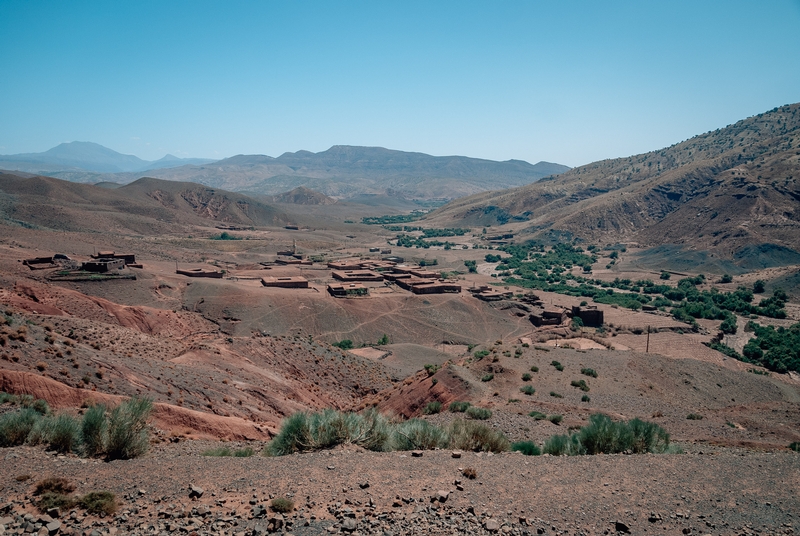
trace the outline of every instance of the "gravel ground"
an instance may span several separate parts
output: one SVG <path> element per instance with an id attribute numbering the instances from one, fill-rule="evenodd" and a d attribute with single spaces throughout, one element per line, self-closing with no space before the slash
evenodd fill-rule
<path id="1" fill-rule="evenodd" d="M 60 534 L 206 534 L 255 535 L 268 533 L 321 534 L 348 532 L 355 534 L 609 534 L 628 531 L 633 534 L 792 534 L 800 512 L 800 455 L 792 452 L 762 452 L 718 448 L 678 455 L 607 455 L 576 457 L 526 457 L 515 452 L 495 455 L 466 453 L 455 459 L 451 451 L 426 451 L 420 458 L 407 453 L 373 453 L 350 447 L 325 452 L 281 457 L 224 458 L 201 456 L 203 451 L 218 444 L 188 441 L 158 446 L 143 459 L 107 462 L 53 454 L 32 446 L 0 450 L 0 524 L 7 534 L 48 533 L 45 518 L 33 507 L 35 482 L 51 476 L 65 477 L 77 486 L 76 495 L 99 489 L 113 491 L 121 504 L 116 515 L 103 518 L 85 515 L 81 510 L 59 512 Z M 295 511 L 279 517 L 269 510 L 271 499 L 284 496 L 294 501 Z M 203 488 L 202 497 L 190 499 L 191 485 Z M 473 467 L 478 478 L 467 479 L 461 469 Z M 246 444 L 225 444 L 234 449 Z"/>

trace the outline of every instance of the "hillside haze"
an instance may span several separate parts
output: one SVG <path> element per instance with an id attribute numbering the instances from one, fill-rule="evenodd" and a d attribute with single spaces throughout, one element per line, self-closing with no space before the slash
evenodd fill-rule
<path id="1" fill-rule="evenodd" d="M 95 173 L 140 172 L 155 169 L 174 167 L 190 164 L 203 164 L 214 160 L 193 158 L 183 159 L 168 154 L 156 161 L 147 161 L 132 155 L 125 155 L 93 142 L 70 142 L 61 144 L 47 151 L 40 153 L 29 153 L 10 155 L 0 155 L 0 169 L 5 169 L 36 173 L 71 172 L 68 176 L 60 177 L 79 182 L 98 182 L 92 179 Z"/>
<path id="2" fill-rule="evenodd" d="M 479 194 L 454 201 L 427 218 L 441 225 L 487 225 L 508 224 L 525 237 L 542 239 L 575 238 L 602 244 L 622 242 L 635 243 L 645 247 L 675 245 L 678 250 L 714 251 L 743 265 L 798 263 L 797 241 L 800 231 L 800 103 L 781 107 L 663 149 L 629 157 L 595 162 L 520 188 Z"/>
<path id="3" fill-rule="evenodd" d="M 277 195 L 302 187 L 339 199 L 347 199 L 362 195 L 376 195 L 423 200 L 448 200 L 485 191 L 524 185 L 569 170 L 567 166 L 543 162 L 532 164 L 519 160 L 502 162 L 458 156 L 438 157 L 420 153 L 398 151 L 375 147 L 336 146 L 319 153 L 304 151 L 284 154 L 276 158 L 264 155 L 239 155 L 215 162 L 195 163 L 167 157 L 154 163 L 150 163 L 111 151 L 95 144 L 87 144 L 69 158 L 45 153 L 0 158 L 0 168 L 34 172 L 77 182 L 107 182 L 128 183 L 141 177 L 144 170 L 150 176 L 162 179 L 197 183 L 230 191 L 267 195 Z M 92 152 L 92 166 L 88 164 L 83 152 Z M 62 144 L 74 149 L 76 144 Z M 106 152 L 115 153 L 113 159 Z"/>

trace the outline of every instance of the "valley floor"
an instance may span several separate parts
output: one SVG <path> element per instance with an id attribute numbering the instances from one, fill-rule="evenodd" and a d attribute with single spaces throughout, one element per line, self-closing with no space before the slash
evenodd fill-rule
<path id="1" fill-rule="evenodd" d="M 609 455 L 574 457 L 527 457 L 515 452 L 496 455 L 465 453 L 456 459 L 450 450 L 427 451 L 419 458 L 407 453 L 373 453 L 350 447 L 316 453 L 280 457 L 225 458 L 201 456 L 202 451 L 219 443 L 186 441 L 158 445 L 144 458 L 109 463 L 56 455 L 31 446 L 0 450 L 0 520 L 7 534 L 22 534 L 25 513 L 32 513 L 27 522 L 33 531 L 40 515 L 32 504 L 34 483 L 50 476 L 64 477 L 77 486 L 76 494 L 105 489 L 115 493 L 121 505 L 115 516 L 100 518 L 84 515 L 81 511 L 60 513 L 60 534 L 259 534 L 283 532 L 304 535 L 349 532 L 356 534 L 605 534 L 629 531 L 634 534 L 792 534 L 800 514 L 800 455 L 792 452 L 763 452 L 687 445 L 687 454 Z M 278 517 L 268 509 L 271 498 L 287 497 L 294 501 L 295 511 Z M 203 489 L 200 499 L 189 499 L 190 484 Z M 466 467 L 473 467 L 478 477 L 471 481 L 460 473 Z"/>

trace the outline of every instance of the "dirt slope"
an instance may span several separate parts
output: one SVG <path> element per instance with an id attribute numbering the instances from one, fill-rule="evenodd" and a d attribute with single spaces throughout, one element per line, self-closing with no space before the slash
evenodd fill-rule
<path id="1" fill-rule="evenodd" d="M 664 149 L 626 158 L 602 161 L 573 169 L 556 177 L 516 189 L 482 194 L 454 201 L 426 218 L 433 225 L 451 227 L 466 224 L 481 225 L 511 222 L 513 228 L 529 237 L 551 238 L 557 236 L 577 237 L 602 244 L 631 241 L 647 246 L 677 244 L 692 249 L 715 251 L 730 259 L 747 246 L 767 244 L 796 248 L 796 237 L 800 231 L 800 215 L 798 211 L 800 164 L 797 148 L 800 141 L 800 103 L 782 107 L 696 137 Z"/>

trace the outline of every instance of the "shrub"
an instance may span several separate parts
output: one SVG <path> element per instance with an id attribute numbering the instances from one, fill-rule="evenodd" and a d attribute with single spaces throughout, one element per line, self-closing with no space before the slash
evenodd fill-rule
<path id="1" fill-rule="evenodd" d="M 423 409 L 423 414 L 427 415 L 436 414 L 440 413 L 442 409 L 442 403 L 438 401 L 432 401 L 427 404 Z"/>
<path id="2" fill-rule="evenodd" d="M 557 360 L 553 360 L 552 362 L 551 360 L 551 365 L 557 369 L 555 370 L 561 371 L 565 370 L 564 369 L 563 365 L 558 361 Z"/>
<path id="3" fill-rule="evenodd" d="M 590 368 L 581 368 L 581 373 L 587 376 L 594 377 L 592 378 L 597 378 L 598 376 L 597 372 L 594 369 Z"/>
<path id="4" fill-rule="evenodd" d="M 219 457 L 227 457 L 232 456 L 233 453 L 230 448 L 226 447 L 219 447 L 217 448 L 209 449 L 202 452 L 202 456 Z"/>
<path id="5" fill-rule="evenodd" d="M 492 411 L 490 409 L 473 406 L 470 406 L 465 412 L 467 417 L 471 419 L 478 420 L 485 420 L 489 419 L 492 415 Z"/>
<path id="6" fill-rule="evenodd" d="M 480 360 L 489 355 L 491 353 L 487 350 L 479 350 L 481 351 L 477 351 L 472 355 L 478 360 Z"/>
<path id="7" fill-rule="evenodd" d="M 369 450 L 380 451 L 387 449 L 391 433 L 389 422 L 372 407 L 361 414 L 353 413 L 345 413 L 330 409 L 317 413 L 298 412 L 285 419 L 279 433 L 265 448 L 265 454 L 276 456 L 335 447 L 340 444 L 356 444 Z"/>
<path id="8" fill-rule="evenodd" d="M 580 379 L 582 380 L 572 380 L 570 385 L 579 389 L 585 392 L 587 392 L 591 389 L 589 387 L 584 380 Z"/>
<path id="9" fill-rule="evenodd" d="M 429 377 L 434 375 L 441 367 L 438 365 L 431 364 L 427 364 L 423 366 Z"/>
<path id="10" fill-rule="evenodd" d="M 563 396 L 556 392 L 552 391 L 549 393 L 551 397 L 558 398 L 563 398 Z"/>
<path id="11" fill-rule="evenodd" d="M 70 509 L 76 505 L 77 501 L 72 497 L 66 494 L 51 492 L 44 492 L 36 503 L 37 508 L 43 513 L 52 508 L 58 508 L 64 510 Z"/>
<path id="12" fill-rule="evenodd" d="M 531 365 L 530 371 L 535 373 L 538 372 L 539 372 L 539 370 L 538 366 L 534 366 L 536 365 L 532 366 Z"/>
<path id="13" fill-rule="evenodd" d="M 469 479 L 474 479 L 477 477 L 477 473 L 475 469 L 472 467 L 467 467 L 462 470 L 462 475 Z"/>
<path id="14" fill-rule="evenodd" d="M 134 397 L 122 403 L 113 409 L 109 418 L 108 433 L 108 441 L 106 452 L 108 459 L 130 459 L 138 457 L 146 453 L 149 446 L 149 433 L 146 422 L 152 409 L 152 399 Z"/>
<path id="15" fill-rule="evenodd" d="M 75 450 L 80 442 L 80 425 L 78 420 L 74 416 L 62 413 L 51 419 L 51 424 L 49 428 L 49 436 L 46 441 L 51 449 L 59 452 L 66 453 Z"/>
<path id="16" fill-rule="evenodd" d="M 590 398 L 588 395 L 584 394 L 581 398 L 581 402 L 590 402 L 591 399 Z"/>
<path id="17" fill-rule="evenodd" d="M 529 416 L 534 418 L 534 420 L 543 420 L 547 418 L 547 415 L 543 413 L 537 411 L 533 411 L 529 413 Z"/>
<path id="18" fill-rule="evenodd" d="M 555 456 L 568 455 L 574 455 L 578 453 L 579 447 L 575 438 L 575 436 L 559 435 L 553 435 L 544 444 L 543 453 Z"/>
<path id="19" fill-rule="evenodd" d="M 793 442 L 787 447 L 796 452 L 800 452 L 800 442 Z"/>
<path id="20" fill-rule="evenodd" d="M 558 414 L 554 414 L 549 416 L 548 419 L 551 423 L 558 425 L 563 421 L 563 416 Z"/>
<path id="21" fill-rule="evenodd" d="M 233 452 L 233 457 L 249 457 L 253 456 L 255 452 L 254 451 L 251 447 L 246 447 L 242 449 L 237 449 L 237 450 Z"/>
<path id="22" fill-rule="evenodd" d="M 42 495 L 49 492 L 54 493 L 67 494 L 71 493 L 75 490 L 75 486 L 65 478 L 61 477 L 51 477 L 36 483 L 34 490 L 34 495 Z"/>
<path id="23" fill-rule="evenodd" d="M 81 497 L 78 501 L 79 505 L 86 509 L 87 513 L 96 515 L 100 514 L 111 515 L 115 513 L 117 509 L 117 502 L 114 494 L 107 491 L 93 491 Z"/>
<path id="24" fill-rule="evenodd" d="M 502 432 L 494 430 L 483 424 L 468 420 L 456 419 L 451 424 L 449 432 L 450 436 L 450 447 L 458 449 L 477 452 L 503 452 L 508 450 L 510 446 L 509 442 Z"/>
<path id="25" fill-rule="evenodd" d="M 26 440 L 36 423 L 42 418 L 41 414 L 31 408 L 23 408 L 21 410 L 0 415 L 0 447 L 6 447 L 22 445 Z"/>
<path id="26" fill-rule="evenodd" d="M 294 509 L 294 503 L 292 500 L 282 497 L 277 497 L 271 501 L 270 508 L 275 512 L 284 514 L 289 513 Z"/>
<path id="27" fill-rule="evenodd" d="M 31 403 L 30 407 L 42 415 L 46 415 L 50 413 L 50 409 L 48 404 L 45 400 L 41 399 L 36 399 Z"/>
<path id="28" fill-rule="evenodd" d="M 108 425 L 105 406 L 98 404 L 89 407 L 84 414 L 81 426 L 81 435 L 83 452 L 88 456 L 97 456 L 103 454 L 108 440 Z"/>
<path id="29" fill-rule="evenodd" d="M 460 412 L 464 412 L 471 406 L 470 402 L 462 401 L 453 401 L 449 406 L 449 411 L 456 413 Z"/>
<path id="30" fill-rule="evenodd" d="M 333 343 L 332 346 L 337 347 L 344 350 L 352 349 L 354 345 L 353 346 L 353 341 L 348 339 Z"/>
<path id="31" fill-rule="evenodd" d="M 524 386 L 520 388 L 520 391 L 525 394 L 530 396 L 534 394 L 535 392 L 535 388 L 534 388 L 530 385 L 524 385 Z"/>
<path id="32" fill-rule="evenodd" d="M 525 381 L 531 381 L 532 377 L 531 374 L 527 373 L 524 373 L 522 376 L 522 380 Z"/>
<path id="33" fill-rule="evenodd" d="M 511 450 L 520 452 L 525 455 L 532 456 L 537 456 L 541 454 L 541 449 L 534 443 L 530 441 L 519 441 L 511 444 Z"/>
<path id="34" fill-rule="evenodd" d="M 287 455 L 297 452 L 301 452 L 314 449 L 314 445 L 312 441 L 311 432 L 309 424 L 309 414 L 301 411 L 290 416 L 283 421 L 280 431 L 267 446 L 264 453 L 275 456 Z"/>
<path id="35" fill-rule="evenodd" d="M 492 373 L 488 373 L 481 377 L 481 381 L 483 382 L 487 382 L 492 380 L 494 378 L 494 374 Z"/>
<path id="36" fill-rule="evenodd" d="M 702 420 L 703 418 L 703 416 L 699 414 L 695 413 L 691 413 L 687 415 L 686 419 L 689 420 Z"/>
<path id="37" fill-rule="evenodd" d="M 395 428 L 392 440 L 392 444 L 396 450 L 430 449 L 447 447 L 449 440 L 447 432 L 443 429 L 431 424 L 427 421 L 422 419 L 411 419 L 398 424 Z"/>
<path id="38" fill-rule="evenodd" d="M 553 436 L 546 442 L 544 451 L 549 454 L 559 455 L 564 454 L 572 455 L 605 453 L 609 454 L 627 452 L 635 453 L 656 452 L 670 452 L 669 435 L 659 425 L 637 419 L 633 419 L 627 422 L 614 422 L 606 415 L 593 413 L 590 417 L 590 424 L 581 428 L 578 432 L 569 436 Z"/>

